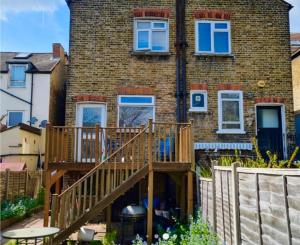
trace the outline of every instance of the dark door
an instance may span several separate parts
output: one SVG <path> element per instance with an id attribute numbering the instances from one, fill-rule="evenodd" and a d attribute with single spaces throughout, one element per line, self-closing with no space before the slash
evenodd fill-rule
<path id="1" fill-rule="evenodd" d="M 258 145 L 261 152 L 264 157 L 267 158 L 266 151 L 270 151 L 277 154 L 278 158 L 283 159 L 283 150 L 282 131 L 281 110 L 281 106 L 268 107 L 258 106 L 257 109 L 257 133 Z"/>

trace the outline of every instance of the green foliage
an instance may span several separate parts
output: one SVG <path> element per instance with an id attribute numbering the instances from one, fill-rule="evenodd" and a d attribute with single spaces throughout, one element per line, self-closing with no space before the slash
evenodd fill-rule
<path id="1" fill-rule="evenodd" d="M 117 231 L 115 230 L 112 231 L 107 233 L 106 234 L 103 239 L 103 245 L 115 245 L 115 242 L 117 238 Z"/>
<path id="2" fill-rule="evenodd" d="M 189 224 L 184 224 L 177 222 L 175 226 L 172 230 L 167 230 L 161 235 L 155 235 L 155 245 L 217 245 L 218 241 L 217 236 L 210 229 L 207 223 L 202 220 L 200 211 L 198 211 L 195 219 L 190 218 Z M 144 245 L 145 241 L 138 235 L 132 244 L 135 245 Z"/>
<path id="3" fill-rule="evenodd" d="M 44 189 L 41 188 L 39 191 L 38 196 L 36 199 L 28 197 L 19 197 L 12 201 L 9 201 L 5 200 L 1 202 L 1 206 L 0 219 L 1 220 L 7 219 L 13 217 L 22 217 L 30 214 L 31 210 L 39 206 L 42 206 L 44 202 Z"/>
<path id="4" fill-rule="evenodd" d="M 295 159 L 299 151 L 299 147 L 296 147 L 293 153 L 289 159 L 287 160 L 279 160 L 277 155 L 269 151 L 266 152 L 267 155 L 269 159 L 268 161 L 263 158 L 261 153 L 258 147 L 257 141 L 254 137 L 252 141 L 255 150 L 256 156 L 256 158 L 252 158 L 248 157 L 248 158 L 241 159 L 241 155 L 240 151 L 236 150 L 234 156 L 223 156 L 218 159 L 218 165 L 223 166 L 231 166 L 234 162 L 238 163 L 240 167 L 251 168 L 300 168 L 300 164 L 295 164 Z M 206 177 L 211 177 L 211 168 L 208 166 L 202 166 L 200 170 L 200 175 L 203 177 L 208 178 Z"/>

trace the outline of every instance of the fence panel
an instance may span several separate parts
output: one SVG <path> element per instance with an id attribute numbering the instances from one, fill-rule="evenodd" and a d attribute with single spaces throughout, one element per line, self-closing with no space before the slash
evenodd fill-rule
<path id="1" fill-rule="evenodd" d="M 203 218 L 209 221 L 224 244 L 270 244 L 274 245 L 285 244 L 300 244 L 300 207 L 299 203 L 300 199 L 300 170 L 294 169 L 257 169 L 237 168 L 235 173 L 237 177 L 237 181 L 233 182 L 232 174 L 233 168 L 214 166 L 214 183 L 210 180 L 205 178 L 200 178 L 201 190 L 201 205 Z M 234 207 L 237 206 L 237 220 L 234 219 Z M 238 231 L 236 243 L 235 241 L 234 231 Z M 233 195 L 234 190 L 238 190 L 238 195 Z M 215 183 L 215 194 L 212 193 L 213 187 Z M 214 226 L 214 219 L 217 221 Z M 211 208 L 215 205 L 215 209 Z"/>
<path id="2" fill-rule="evenodd" d="M 26 171 L 28 170 L 20 171 L 11 171 L 7 170 L 4 172 L 0 172 L 0 200 L 12 200 L 17 197 L 24 196 L 36 197 L 37 194 L 42 185 L 43 171 Z"/>

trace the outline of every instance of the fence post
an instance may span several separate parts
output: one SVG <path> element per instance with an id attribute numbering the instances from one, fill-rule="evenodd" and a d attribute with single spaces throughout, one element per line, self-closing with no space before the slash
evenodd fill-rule
<path id="1" fill-rule="evenodd" d="M 52 196 L 51 211 L 51 215 L 50 226 L 52 227 L 56 227 L 57 221 L 57 216 L 58 200 L 58 194 L 53 194 Z"/>
<path id="2" fill-rule="evenodd" d="M 5 195 L 5 199 L 8 200 L 9 188 L 9 178 L 10 172 L 9 174 L 9 169 L 6 169 L 6 182 Z"/>
<path id="3" fill-rule="evenodd" d="M 100 129 L 99 131 L 100 127 L 99 124 L 97 124 L 95 130 L 96 131 L 95 134 L 96 132 L 95 139 L 95 159 L 97 165 L 99 162 L 99 133 Z"/>
<path id="4" fill-rule="evenodd" d="M 212 207 L 213 215 L 212 220 L 213 218 L 213 225 L 212 223 L 213 229 L 213 231 L 215 232 L 217 231 L 217 227 L 216 210 L 216 184 L 215 171 L 214 167 L 215 163 L 216 162 L 212 161 Z"/>
<path id="5" fill-rule="evenodd" d="M 240 245 L 240 232 L 239 213 L 239 195 L 238 178 L 237 167 L 236 163 L 233 163 L 232 166 L 232 193 L 233 201 L 232 199 L 233 205 L 233 219 L 234 245 Z"/>

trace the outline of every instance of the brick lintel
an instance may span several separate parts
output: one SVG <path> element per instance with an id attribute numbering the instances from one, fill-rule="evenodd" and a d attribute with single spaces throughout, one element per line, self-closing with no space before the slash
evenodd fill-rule
<path id="1" fill-rule="evenodd" d="M 121 95 L 152 95 L 154 94 L 154 90 L 152 88 L 148 87 L 141 88 L 141 87 L 136 88 L 124 87 L 119 87 L 117 90 L 118 94 Z"/>
<path id="2" fill-rule="evenodd" d="M 227 11 L 223 10 L 219 10 L 213 9 L 215 10 L 198 10 L 194 11 L 194 18 L 199 19 L 211 19 L 226 20 L 230 20 L 231 16 L 231 13 Z"/>
<path id="3" fill-rule="evenodd" d="M 221 83 L 223 84 L 218 84 L 217 89 L 220 90 L 242 90 L 242 85 L 240 84 L 227 84 Z"/>
<path id="4" fill-rule="evenodd" d="M 190 90 L 207 90 L 208 88 L 208 84 L 206 83 L 193 83 L 191 84 L 190 85 Z"/>
<path id="5" fill-rule="evenodd" d="M 74 101 L 79 102 L 89 101 L 96 102 L 106 102 L 106 96 L 102 96 L 86 94 L 81 94 L 83 95 L 78 95 L 73 97 Z"/>
<path id="6" fill-rule="evenodd" d="M 284 103 L 285 99 L 284 101 L 284 98 L 278 97 L 259 97 L 261 98 L 256 98 L 255 101 L 256 105 L 258 103 Z"/>
<path id="7" fill-rule="evenodd" d="M 167 8 L 135 8 L 134 10 L 133 8 L 133 13 L 134 17 L 152 17 L 169 18 L 170 16 L 170 14 L 171 10 Z"/>

